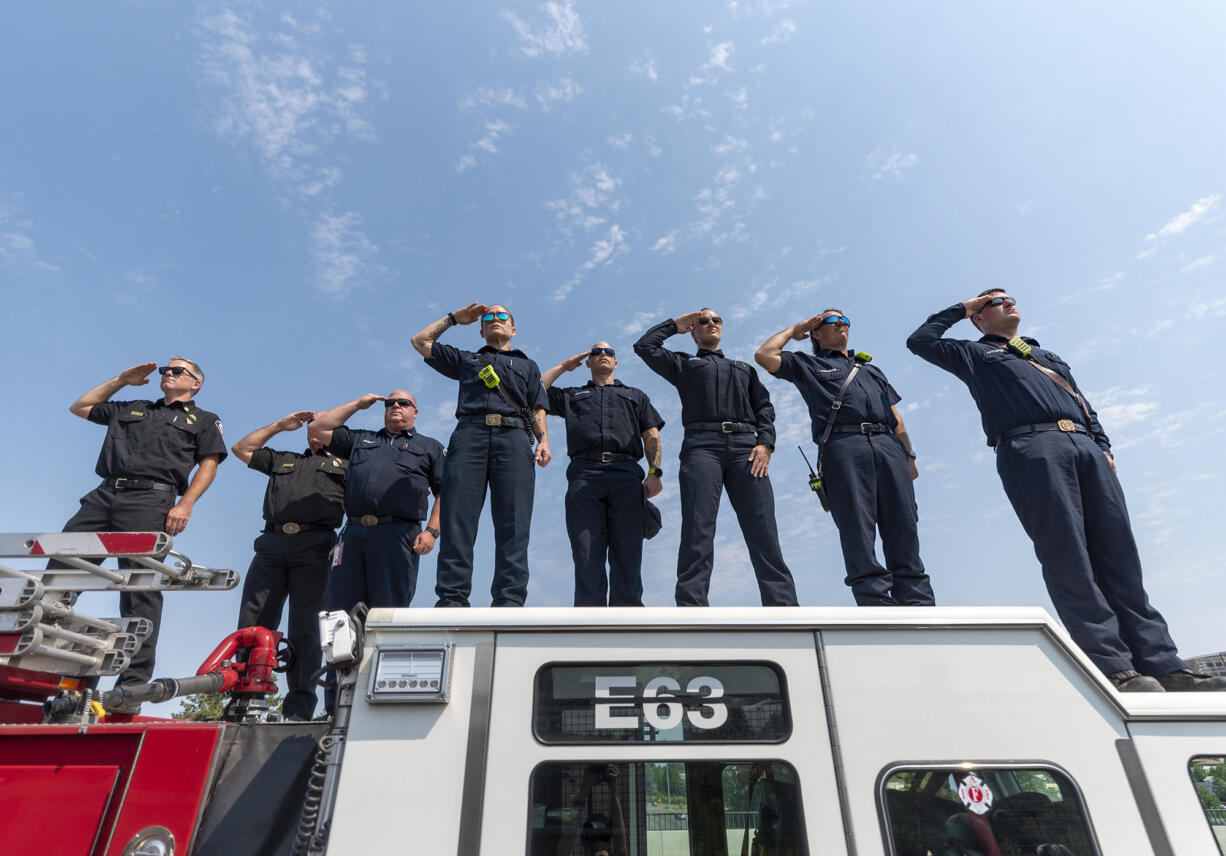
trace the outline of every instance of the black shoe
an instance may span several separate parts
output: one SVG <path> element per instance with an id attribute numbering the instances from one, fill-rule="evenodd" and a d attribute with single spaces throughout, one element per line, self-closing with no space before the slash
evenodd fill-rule
<path id="1" fill-rule="evenodd" d="M 1119 692 L 1164 692 L 1166 688 L 1160 681 L 1152 677 L 1142 675 L 1134 670 L 1124 670 L 1106 676 Z"/>
<path id="2" fill-rule="evenodd" d="M 1196 673 L 1188 669 L 1182 669 L 1157 677 L 1158 681 L 1166 691 L 1182 692 L 1187 691 L 1226 691 L 1226 678 Z"/>

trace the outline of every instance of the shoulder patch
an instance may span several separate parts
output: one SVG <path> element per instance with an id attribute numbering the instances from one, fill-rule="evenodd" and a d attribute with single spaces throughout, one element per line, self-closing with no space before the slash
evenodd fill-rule
<path id="1" fill-rule="evenodd" d="M 222 423 L 219 419 L 214 422 L 219 433 L 223 433 L 223 428 Z"/>

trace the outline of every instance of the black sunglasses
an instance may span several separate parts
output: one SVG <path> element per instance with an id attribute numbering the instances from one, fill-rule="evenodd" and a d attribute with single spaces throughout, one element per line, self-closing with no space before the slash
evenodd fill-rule
<path id="1" fill-rule="evenodd" d="M 186 373 L 194 379 L 200 379 L 186 367 L 180 366 L 162 366 L 158 368 L 159 374 L 163 376 L 168 373 L 173 374 L 176 378 Z"/>
<path id="2" fill-rule="evenodd" d="M 984 304 L 984 308 L 1000 306 L 1007 303 L 1010 306 L 1016 306 L 1016 301 L 1010 297 L 995 297 Z"/>
<path id="3" fill-rule="evenodd" d="M 851 321 L 848 317 L 841 315 L 831 315 L 822 318 L 819 324 L 824 325 L 841 324 L 850 328 Z"/>
<path id="4" fill-rule="evenodd" d="M 604 354 L 611 356 L 615 356 L 615 352 L 613 348 L 597 347 L 593 347 L 589 354 L 592 358 Z"/>
<path id="5" fill-rule="evenodd" d="M 396 398 L 394 399 L 386 399 L 384 402 L 385 409 L 389 409 L 395 405 L 398 405 L 404 408 L 412 407 L 416 409 L 416 405 L 412 400 L 405 398 Z"/>
<path id="6" fill-rule="evenodd" d="M 705 317 L 700 317 L 696 319 L 696 323 L 701 326 L 705 326 L 709 324 L 716 324 L 723 325 L 723 319 L 718 316 L 707 316 Z"/>

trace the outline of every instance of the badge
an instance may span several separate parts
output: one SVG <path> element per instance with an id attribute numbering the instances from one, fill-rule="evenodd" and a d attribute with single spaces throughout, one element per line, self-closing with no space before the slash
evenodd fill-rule
<path id="1" fill-rule="evenodd" d="M 219 434 L 223 433 L 223 429 L 222 422 L 218 419 L 215 423 Z"/>
<path id="2" fill-rule="evenodd" d="M 985 814 L 990 810 L 993 800 L 993 795 L 989 786 L 974 774 L 970 773 L 959 783 L 958 794 L 961 800 L 968 810 L 979 815 Z"/>

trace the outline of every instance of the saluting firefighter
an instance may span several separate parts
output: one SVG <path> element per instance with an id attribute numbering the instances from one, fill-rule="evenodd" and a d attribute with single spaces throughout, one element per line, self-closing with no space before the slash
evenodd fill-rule
<path id="1" fill-rule="evenodd" d="M 308 435 L 308 448 L 303 452 L 277 451 L 266 445 L 277 433 L 296 431 L 315 417 L 312 411 L 297 411 L 249 434 L 230 447 L 233 454 L 251 469 L 268 476 L 263 505 L 264 529 L 254 542 L 255 554 L 245 577 L 237 628 L 256 626 L 277 630 L 287 598 L 289 603 L 288 638 L 294 650 L 294 664 L 287 674 L 288 691 L 282 709 L 288 719 L 306 721 L 312 718 L 318 700 L 311 677 L 321 663 L 318 612 L 326 608 L 330 556 L 344 512 L 343 502 L 348 462 L 324 449 L 320 437 Z"/>
<path id="2" fill-rule="evenodd" d="M 849 587 L 858 606 L 934 605 L 933 590 L 919 555 L 918 516 L 912 481 L 918 477 L 916 455 L 896 405 L 901 399 L 881 370 L 864 354 L 848 350 L 850 319 L 839 309 L 828 310 L 791 326 L 770 337 L 755 354 L 756 361 L 769 372 L 796 385 L 808 407 L 824 490 L 839 534 Z M 789 340 L 811 339 L 813 354 L 782 350 Z M 883 545 L 884 565 L 876 557 L 875 540 L 879 529 Z"/>
<path id="3" fill-rule="evenodd" d="M 567 469 L 566 519 L 575 567 L 574 606 L 643 606 L 641 569 L 645 511 L 644 496 L 653 497 L 661 491 L 661 447 L 659 429 L 665 424 L 645 392 L 613 378 L 617 362 L 614 348 L 606 342 L 597 342 L 589 350 L 571 357 L 544 372 L 542 379 L 548 394 L 550 412 L 565 419 L 568 454 L 572 461 Z M 582 387 L 559 388 L 554 384 L 563 373 L 577 369 L 585 360 L 592 379 Z M 646 455 L 648 466 L 647 475 L 637 462 Z"/>
<path id="4" fill-rule="evenodd" d="M 80 499 L 81 509 L 62 527 L 64 532 L 161 531 L 176 537 L 186 529 L 195 504 L 212 483 L 219 464 L 226 456 L 221 423 L 216 414 L 198 408 L 192 400 L 203 384 L 204 373 L 197 363 L 183 357 L 172 357 L 164 367 L 152 362 L 134 366 L 85 393 L 69 407 L 72 414 L 108 428 L 95 471 L 103 483 Z M 153 629 L 116 682 L 116 687 L 140 687 L 152 679 L 163 604 L 161 591 L 120 592 L 120 615 L 147 618 Z M 144 386 L 156 368 L 160 376 L 161 399 L 152 400 L 110 401 L 124 386 Z M 140 704 L 114 713 L 139 713 Z M 135 567 L 129 560 L 119 560 L 121 568 Z"/>
<path id="5" fill-rule="evenodd" d="M 995 288 L 931 315 L 906 341 L 910 351 L 955 375 L 967 385 L 980 411 L 986 440 L 996 451 L 996 465 L 1006 493 L 1034 546 L 1053 605 L 1071 636 L 1120 691 L 1143 692 L 1226 689 L 1226 679 L 1194 674 L 1180 658 L 1162 615 L 1150 604 L 1143 586 L 1141 566 L 1109 440 L 1095 412 L 1078 387 L 1068 364 L 1032 339 L 1017 336 L 1021 317 L 1015 301 L 1003 289 Z M 965 317 L 984 335 L 976 341 L 943 338 L 944 332 Z"/>
<path id="6" fill-rule="evenodd" d="M 480 513 L 489 489 L 496 552 L 491 591 L 492 606 L 521 606 L 525 603 L 529 573 L 528 551 L 535 482 L 534 463 L 544 468 L 551 459 L 546 421 L 547 401 L 538 365 L 510 343 L 516 333 L 514 317 L 505 306 L 473 303 L 448 314 L 412 337 L 413 348 L 424 357 L 427 365 L 447 377 L 459 381 L 456 415 L 458 422 L 448 445 L 443 478 L 448 500 L 443 510 L 442 527 L 445 535 L 437 564 L 436 607 L 468 607 L 472 584 L 474 549 Z M 451 327 L 479 322 L 479 334 L 486 344 L 474 352 L 436 342 Z"/>
<path id="7" fill-rule="evenodd" d="M 782 555 L 778 537 L 773 494 L 768 472 L 775 439 L 774 410 L 768 393 L 752 365 L 726 358 L 720 348 L 724 322 L 714 310 L 707 308 L 663 321 L 646 331 L 633 348 L 654 372 L 676 386 L 681 400 L 684 436 L 678 473 L 682 518 L 675 599 L 678 606 L 706 606 L 713 568 L 715 527 L 722 491 L 726 487 L 743 534 L 764 606 L 796 606 L 795 583 Z M 698 348 L 694 355 L 665 349 L 662 345 L 670 336 L 689 332 Z"/>

